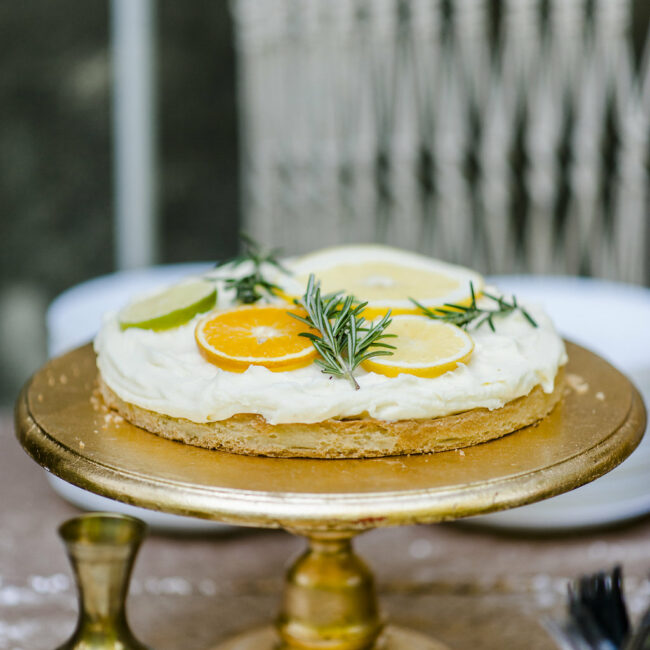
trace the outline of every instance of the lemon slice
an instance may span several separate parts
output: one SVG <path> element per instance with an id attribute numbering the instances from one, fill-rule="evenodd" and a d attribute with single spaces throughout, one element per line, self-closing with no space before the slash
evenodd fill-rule
<path id="1" fill-rule="evenodd" d="M 232 309 L 210 314 L 200 320 L 195 331 L 195 338 L 200 352 L 205 359 L 223 369 L 235 372 L 242 372 L 252 365 L 261 365 L 273 371 L 285 371 L 303 367 L 312 363 L 317 354 L 311 340 L 299 335 L 308 328 L 301 322 L 289 315 L 288 311 L 304 317 L 307 313 L 301 309 L 289 309 L 285 306 L 249 306 Z"/>
<path id="2" fill-rule="evenodd" d="M 474 347 L 473 340 L 465 331 L 454 325 L 434 321 L 423 316 L 401 315 L 393 318 L 386 331 L 387 334 L 395 334 L 396 338 L 391 338 L 391 343 L 396 348 L 390 356 L 376 357 L 363 362 L 362 367 L 367 370 L 390 377 L 395 377 L 402 373 L 428 378 L 436 377 L 456 368 L 458 364 L 468 362 Z"/>
<path id="3" fill-rule="evenodd" d="M 363 315 L 368 318 L 374 318 L 391 308 L 393 314 L 416 314 L 420 312 L 408 298 L 413 298 L 429 309 L 447 303 L 463 304 L 471 301 L 470 282 L 473 286 L 476 294 L 480 294 L 484 285 L 483 277 L 473 270 L 394 248 L 376 245 L 353 245 L 326 249 L 302 257 L 292 262 L 290 266 L 300 284 L 306 286 L 309 274 L 313 272 L 320 281 L 323 293 L 342 291 L 352 294 L 360 301 L 369 303 Z"/>
<path id="4" fill-rule="evenodd" d="M 217 292 L 213 283 L 202 280 L 192 280 L 173 286 L 155 294 L 129 304 L 119 312 L 118 319 L 122 329 L 135 328 L 158 330 L 168 329 L 179 326 L 189 321 L 197 314 L 208 311 L 214 307 L 216 303 Z"/>

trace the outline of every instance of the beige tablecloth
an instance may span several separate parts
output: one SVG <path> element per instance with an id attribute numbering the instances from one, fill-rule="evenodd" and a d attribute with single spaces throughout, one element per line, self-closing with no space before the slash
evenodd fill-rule
<path id="1" fill-rule="evenodd" d="M 516 649 L 549 650 L 554 647 L 540 623 L 542 616 L 563 611 L 567 579 L 620 562 L 624 565 L 629 604 L 636 613 L 650 602 L 650 521 L 644 520 L 618 529 L 573 536 L 542 539 L 501 534 L 458 524 L 384 529 L 361 535 L 356 547 L 375 571 L 385 613 L 394 621 L 435 635 L 457 650 Z M 142 640 L 157 650 L 200 650 L 250 626 L 262 625 L 275 616 L 285 565 L 302 548 L 303 542 L 283 532 L 241 529 L 223 535 L 180 537 L 150 535 L 143 546 L 136 565 L 129 604 L 131 625 Z M 79 512 L 50 491 L 43 471 L 26 456 L 14 438 L 10 413 L 0 414 L 0 650 L 50 650 L 66 639 L 72 630 L 76 616 L 76 598 L 65 554 L 56 532 L 57 524 Z"/>

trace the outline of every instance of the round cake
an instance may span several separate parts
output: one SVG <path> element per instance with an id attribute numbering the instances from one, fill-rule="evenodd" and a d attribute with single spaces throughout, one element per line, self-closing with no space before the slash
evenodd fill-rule
<path id="1" fill-rule="evenodd" d="M 100 390 L 106 404 L 132 423 L 158 435 L 192 445 L 249 455 L 326 458 L 359 458 L 456 450 L 505 435 L 543 419 L 561 400 L 566 349 L 547 315 L 537 305 L 523 305 L 485 285 L 479 274 L 410 253 L 377 246 L 353 246 L 319 252 L 279 264 L 269 256 L 249 255 L 164 293 L 140 298 L 120 312 L 107 314 L 95 342 Z M 272 321 L 259 321 L 277 312 L 295 324 L 294 329 L 283 326 L 282 348 Z M 247 341 L 246 352 L 236 353 L 242 341 Z M 221 323 L 228 320 L 227 338 Z M 274 344 L 273 357 L 265 350 Z"/>

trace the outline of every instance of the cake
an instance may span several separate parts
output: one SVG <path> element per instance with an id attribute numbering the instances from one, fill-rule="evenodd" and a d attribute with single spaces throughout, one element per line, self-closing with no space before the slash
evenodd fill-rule
<path id="1" fill-rule="evenodd" d="M 358 458 L 434 452 L 463 448 L 506 435 L 546 417 L 562 398 L 565 348 L 546 313 L 536 305 L 523 305 L 487 286 L 477 272 L 392 248 L 377 246 L 351 246 L 321 251 L 279 263 L 249 243 L 248 255 L 152 296 L 141 297 L 117 313 L 107 314 L 95 342 L 101 396 L 108 406 L 130 422 L 150 432 L 186 444 L 248 455 L 325 458 Z M 327 321 L 335 326 L 353 328 L 357 343 L 350 343 L 358 365 L 349 373 L 348 347 L 331 360 L 323 323 L 316 316 L 336 298 L 340 301 Z M 376 336 L 373 343 L 363 349 L 364 336 Z M 347 302 L 354 315 L 341 313 Z M 337 341 L 351 341 L 339 332 Z"/>

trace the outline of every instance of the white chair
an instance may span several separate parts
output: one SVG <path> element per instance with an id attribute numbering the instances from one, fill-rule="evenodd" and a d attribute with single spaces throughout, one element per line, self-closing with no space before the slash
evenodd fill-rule
<path id="1" fill-rule="evenodd" d="M 495 273 L 520 272 L 582 274 L 641 283 L 650 281 L 647 154 L 650 130 L 650 49 L 647 37 L 648 25 L 633 20 L 635 11 L 650 20 L 645 0 L 501 0 L 499 17 L 489 11 L 496 4 L 485 0 L 264 0 L 233 0 L 239 61 L 242 120 L 244 211 L 246 232 L 291 253 L 347 241 L 385 241 Z M 634 47 L 644 50 L 639 62 L 635 61 Z"/>

